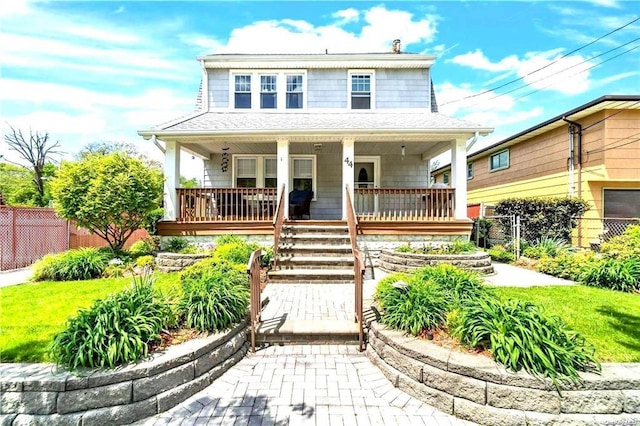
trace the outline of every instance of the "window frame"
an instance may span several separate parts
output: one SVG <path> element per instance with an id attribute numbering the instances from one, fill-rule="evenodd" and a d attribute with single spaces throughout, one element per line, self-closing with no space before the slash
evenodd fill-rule
<path id="1" fill-rule="evenodd" d="M 259 92 L 260 101 L 259 110 L 270 110 L 277 109 L 278 105 L 278 74 L 273 74 L 265 73 L 259 75 L 260 79 L 259 81 L 260 87 L 260 94 Z M 264 102 L 263 95 L 273 95 L 275 99 L 274 106 L 272 107 L 267 107 L 263 106 Z M 269 90 L 265 91 L 263 89 L 265 84 L 273 88 L 273 91 Z M 265 83 L 262 81 L 265 79 L 269 80 L 273 79 L 276 81 L 269 81 Z"/>
<path id="2" fill-rule="evenodd" d="M 285 80 L 284 84 L 285 86 L 285 90 L 284 95 L 285 93 L 284 108 L 286 110 L 301 110 L 305 109 L 306 103 L 306 76 L 302 74 L 298 73 L 285 73 L 284 76 Z M 302 103 L 301 107 L 297 108 L 292 108 L 288 107 L 288 95 L 291 94 L 297 94 L 299 93 L 302 97 Z M 289 91 L 289 87 L 288 78 L 290 77 L 302 77 L 301 91 Z"/>
<path id="3" fill-rule="evenodd" d="M 256 163 L 255 177 L 256 181 L 256 188 L 265 188 L 265 181 L 266 177 L 265 162 L 266 159 L 270 159 L 277 160 L 277 155 L 266 155 L 244 154 L 232 154 L 232 188 L 238 188 L 237 183 L 238 174 L 237 165 L 237 159 L 255 159 Z"/>
<path id="4" fill-rule="evenodd" d="M 233 69 L 229 71 L 229 96 L 228 109 L 232 111 L 249 111 L 254 112 L 258 111 L 273 112 L 302 112 L 307 110 L 308 92 L 308 75 L 306 69 Z M 236 76 L 251 76 L 251 108 L 235 108 L 235 80 Z M 302 77 L 302 104 L 301 108 L 286 108 L 287 92 L 287 76 L 298 76 Z M 276 89 L 275 93 L 276 101 L 276 108 L 262 108 L 261 104 L 262 86 L 262 76 L 275 76 L 276 80 Z"/>
<path id="5" fill-rule="evenodd" d="M 450 173 L 448 172 L 444 172 L 443 175 L 443 184 L 450 185 Z"/>
<path id="6" fill-rule="evenodd" d="M 502 150 L 490 155 L 488 160 L 488 164 L 489 172 L 493 172 L 502 170 L 507 169 L 510 167 L 510 155 L 508 147 L 507 149 Z M 493 163 L 492 159 L 495 157 L 499 157 L 500 155 L 506 153 L 506 165 L 503 166 L 493 167 Z"/>
<path id="7" fill-rule="evenodd" d="M 347 81 L 347 108 L 350 112 L 367 111 L 371 111 L 376 109 L 375 106 L 375 87 L 376 85 L 375 70 L 371 69 L 362 69 L 360 70 L 348 70 Z M 370 108 L 366 109 L 353 109 L 352 104 L 352 77 L 359 75 L 369 75 L 370 79 L 370 90 L 369 94 L 370 98 Z"/>
<path id="8" fill-rule="evenodd" d="M 251 74 L 243 73 L 238 73 L 233 75 L 233 78 L 230 79 L 232 85 L 233 101 L 233 110 L 248 110 L 252 109 L 254 104 L 253 99 L 252 93 L 253 87 L 253 77 Z M 237 102 L 236 95 L 241 94 L 246 94 L 249 93 L 249 107 L 238 107 Z M 239 77 L 249 77 L 248 83 L 249 87 L 249 90 L 239 91 L 237 89 L 238 82 L 235 80 Z M 246 84 L 246 80 L 244 83 Z"/>
<path id="9" fill-rule="evenodd" d="M 472 162 L 468 162 L 467 164 L 467 168 L 466 172 L 467 176 L 467 180 L 469 180 L 473 179 L 474 175 L 474 163 Z"/>
<path id="10" fill-rule="evenodd" d="M 294 188 L 293 183 L 295 178 L 294 173 L 294 160 L 299 159 L 312 159 L 312 186 L 313 196 L 312 201 L 317 201 L 317 184 L 318 180 L 317 175 L 317 155 L 289 155 L 289 191 L 292 191 Z"/>

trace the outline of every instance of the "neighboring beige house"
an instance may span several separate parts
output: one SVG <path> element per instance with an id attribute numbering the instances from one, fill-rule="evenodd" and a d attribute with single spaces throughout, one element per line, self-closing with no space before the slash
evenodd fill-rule
<path id="1" fill-rule="evenodd" d="M 582 198 L 591 205 L 576 235 L 576 243 L 584 246 L 597 241 L 632 221 L 619 219 L 640 218 L 640 95 L 606 95 L 541 123 L 473 154 L 469 156 L 466 167 L 468 183 L 468 203 L 494 204 L 505 198 L 530 196 L 553 197 L 569 196 Z M 449 181 L 450 166 L 434 171 L 437 182 Z"/>

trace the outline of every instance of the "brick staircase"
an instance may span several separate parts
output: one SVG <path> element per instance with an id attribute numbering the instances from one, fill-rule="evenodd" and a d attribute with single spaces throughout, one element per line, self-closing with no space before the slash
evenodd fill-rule
<path id="1" fill-rule="evenodd" d="M 288 223 L 283 226 L 275 269 L 269 272 L 269 282 L 277 284 L 327 284 L 331 283 L 344 284 L 354 282 L 354 262 L 349 238 L 348 227 L 344 224 L 339 222 L 334 224 L 310 223 L 303 224 L 299 223 Z"/>

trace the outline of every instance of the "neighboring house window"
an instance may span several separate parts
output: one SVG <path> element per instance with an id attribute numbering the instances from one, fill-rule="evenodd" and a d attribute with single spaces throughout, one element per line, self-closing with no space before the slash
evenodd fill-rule
<path id="1" fill-rule="evenodd" d="M 291 189 L 306 190 L 314 191 L 314 201 L 316 197 L 316 181 L 317 183 L 316 175 L 315 156 L 298 156 L 294 157 L 291 157 L 291 167 L 292 185 Z"/>
<path id="2" fill-rule="evenodd" d="M 260 78 L 261 83 L 260 94 L 260 109 L 275 109 L 277 106 L 277 76 L 273 75 L 261 75 Z"/>
<path id="3" fill-rule="evenodd" d="M 251 75 L 235 75 L 235 108 L 240 109 L 251 109 Z"/>
<path id="4" fill-rule="evenodd" d="M 303 75 L 287 75 L 286 84 L 286 109 L 299 109 L 303 108 Z"/>
<path id="5" fill-rule="evenodd" d="M 446 171 L 443 175 L 443 183 L 445 184 L 449 184 L 450 178 L 448 171 L 447 173 Z"/>
<path id="6" fill-rule="evenodd" d="M 491 154 L 489 161 L 489 170 L 494 171 L 509 168 L 509 150 L 505 150 L 492 155 Z"/>
<path id="7" fill-rule="evenodd" d="M 467 179 L 472 179 L 473 177 L 474 172 L 473 163 L 467 163 Z"/>
<path id="8" fill-rule="evenodd" d="M 277 164 L 275 156 L 236 155 L 234 155 L 234 161 L 233 176 L 235 187 L 242 188 L 270 187 L 273 188 L 277 187 Z"/>
<path id="9" fill-rule="evenodd" d="M 373 77 L 372 73 L 352 73 L 350 76 L 350 109 L 371 109 L 372 105 L 372 83 Z"/>

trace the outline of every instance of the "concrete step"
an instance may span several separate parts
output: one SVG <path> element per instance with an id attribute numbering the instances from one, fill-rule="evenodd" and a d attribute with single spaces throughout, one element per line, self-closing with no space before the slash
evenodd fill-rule
<path id="1" fill-rule="evenodd" d="M 303 242 L 321 244 L 350 244 L 350 240 L 349 235 L 329 234 L 323 234 L 305 233 L 303 234 L 282 234 L 280 238 L 280 242 L 290 242 L 301 243 Z"/>
<path id="2" fill-rule="evenodd" d="M 326 233 L 343 234 L 348 234 L 348 227 L 344 226 L 336 225 L 335 226 L 329 225 L 325 226 L 319 225 L 284 225 L 282 228 L 282 233 L 296 234 L 301 233 L 315 233 L 322 234 Z"/>
<path id="3" fill-rule="evenodd" d="M 276 266 L 280 269 L 345 269 L 354 265 L 354 258 L 351 256 L 338 257 L 334 256 L 311 256 L 297 255 L 293 253 L 289 256 L 286 253 L 278 257 L 280 258 Z"/>
<path id="4" fill-rule="evenodd" d="M 275 270 L 269 271 L 268 277 L 270 283 L 279 284 L 342 284 L 354 282 L 354 271 L 352 268 L 336 269 L 318 269 L 306 268 L 304 269 L 291 269 Z"/>
<path id="5" fill-rule="evenodd" d="M 286 344 L 338 342 L 357 342 L 359 338 L 358 324 L 353 321 L 333 320 L 281 320 L 281 318 L 266 319 L 259 325 L 256 335 L 256 342 L 262 344 L 266 343 L 275 344 Z"/>

